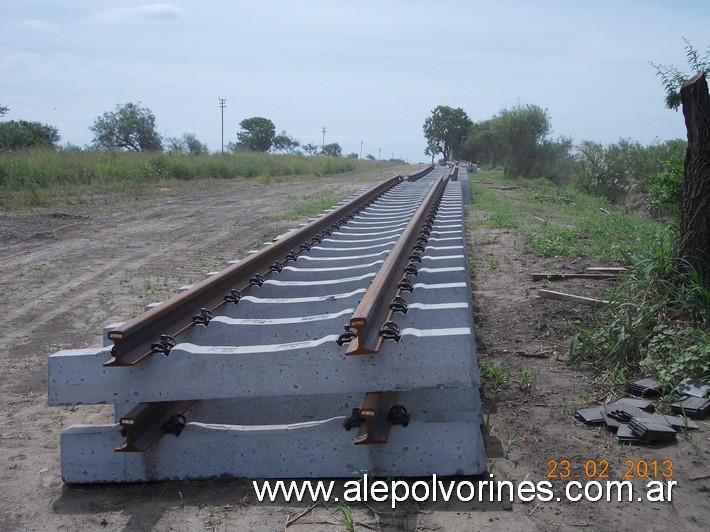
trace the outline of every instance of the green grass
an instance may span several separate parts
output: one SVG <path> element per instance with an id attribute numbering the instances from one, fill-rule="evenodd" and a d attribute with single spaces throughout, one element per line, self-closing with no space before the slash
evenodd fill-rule
<path id="1" fill-rule="evenodd" d="M 523 218 L 522 214 L 515 203 L 506 198 L 501 197 L 485 186 L 472 181 L 471 186 L 471 196 L 477 210 L 484 213 L 484 218 L 475 222 L 476 226 L 487 227 L 493 229 L 515 229 L 519 227 Z"/>
<path id="2" fill-rule="evenodd" d="M 312 157 L 245 152 L 196 156 L 161 153 L 134 153 L 92 150 L 79 151 L 67 150 L 47 151 L 36 150 L 10 154 L 0 154 L 0 207 L 42 206 L 54 201 L 57 197 L 90 193 L 100 193 L 135 188 L 148 184 L 169 184 L 188 180 L 251 179 L 271 183 L 277 176 L 323 176 L 351 171 L 384 168 L 394 163 L 343 158 Z"/>
<path id="3" fill-rule="evenodd" d="M 659 239 L 643 257 L 631 257 L 630 271 L 617 286 L 610 298 L 611 303 L 601 311 L 596 326 L 582 326 L 570 349 L 570 360 L 574 363 L 586 362 L 608 374 L 628 375 L 641 373 L 652 374 L 665 385 L 667 392 L 684 377 L 710 378 L 710 335 L 706 326 L 710 321 L 710 287 L 704 284 L 698 272 L 683 260 L 675 258 L 676 249 L 672 239 Z"/>
<path id="4" fill-rule="evenodd" d="M 490 388 L 496 396 L 507 387 L 511 379 L 510 368 L 504 368 L 500 362 L 484 362 L 479 364 L 480 375 L 483 380 L 487 381 L 486 388 Z"/>
<path id="5" fill-rule="evenodd" d="M 292 221 L 300 219 L 304 217 L 313 217 L 332 207 L 342 199 L 358 189 L 358 187 L 351 187 L 346 189 L 337 191 L 333 190 L 325 190 L 310 194 L 298 196 L 289 195 L 283 202 L 282 209 L 284 213 L 281 217 L 286 220 Z"/>
<path id="6" fill-rule="evenodd" d="M 524 237 L 527 249 L 538 256 L 568 259 L 590 257 L 597 261 L 615 261 L 629 266 L 630 272 L 619 280 L 613 292 L 606 297 L 612 302 L 596 314 L 594 323 L 576 326 L 575 335 L 570 347 L 570 361 L 576 364 L 587 363 L 614 383 L 639 374 L 652 375 L 665 384 L 668 391 L 684 377 L 710 378 L 710 288 L 690 265 L 676 258 L 675 232 L 672 227 L 654 221 L 645 216 L 624 212 L 604 198 L 594 197 L 568 186 L 558 186 L 544 179 L 512 181 L 504 178 L 500 172 L 478 172 L 471 183 L 472 196 L 477 212 L 483 211 L 469 226 L 518 231 Z M 493 390 L 502 390 L 509 379 L 501 367 L 490 364 L 481 364 L 481 377 L 492 382 Z M 513 192 L 497 190 L 503 187 L 518 186 Z M 521 386 L 530 376 L 520 377 Z"/>
<path id="7" fill-rule="evenodd" d="M 622 261 L 628 260 L 628 256 L 649 248 L 667 230 L 664 226 L 645 217 L 623 212 L 609 203 L 606 199 L 587 195 L 569 186 L 560 187 L 545 179 L 512 181 L 503 177 L 501 172 L 489 171 L 476 174 L 471 186 L 471 192 L 476 208 L 484 213 L 484 218 L 472 222 L 472 227 L 480 226 L 495 229 L 520 230 L 524 236 L 527 248 L 540 257 L 577 258 L 585 256 Z M 500 194 L 479 181 L 493 182 L 497 185 L 518 186 L 513 195 Z"/>

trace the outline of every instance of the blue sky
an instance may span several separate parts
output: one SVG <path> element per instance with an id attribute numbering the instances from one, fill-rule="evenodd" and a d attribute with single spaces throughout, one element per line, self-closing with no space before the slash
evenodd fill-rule
<path id="1" fill-rule="evenodd" d="M 354 2 L 315 0 L 138 2 L 81 0 L 5 0 L 0 21 L 0 102 L 11 109 L 4 119 L 36 120 L 58 127 L 63 142 L 84 145 L 93 140 L 89 127 L 96 117 L 122 103 L 139 101 L 155 113 L 159 132 L 173 137 L 190 131 L 213 150 L 220 149 L 221 121 L 218 97 L 227 98 L 224 114 L 225 142 L 235 140 L 241 119 L 263 115 L 303 143 L 322 141 L 321 127 L 326 126 L 325 142 L 339 142 L 345 151 L 366 154 L 401 157 L 411 162 L 426 160 L 422 124 L 436 105 L 462 107 L 473 121 L 488 119 L 504 107 L 532 103 L 549 110 L 554 135 L 608 143 L 627 137 L 645 144 L 685 136 L 682 114 L 663 108 L 663 90 L 649 62 L 686 67 L 683 36 L 703 52 L 710 44 L 710 2 L 704 0 L 484 1 L 361 0 Z"/>

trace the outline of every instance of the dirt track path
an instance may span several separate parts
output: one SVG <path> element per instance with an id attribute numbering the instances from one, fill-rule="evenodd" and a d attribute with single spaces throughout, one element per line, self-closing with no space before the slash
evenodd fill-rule
<path id="1" fill-rule="evenodd" d="M 245 180 L 184 184 L 177 190 L 148 190 L 136 195 L 122 194 L 79 208 L 56 208 L 50 212 L 30 214 L 0 213 L 0 399 L 0 483 L 3 487 L 0 503 L 0 529 L 56 529 L 69 523 L 51 507 L 62 501 L 61 492 L 72 493 L 72 488 L 62 487 L 59 469 L 59 432 L 71 424 L 105 422 L 113 418 L 110 407 L 50 408 L 46 406 L 46 358 L 56 350 L 100 345 L 103 326 L 135 316 L 147 304 L 171 297 L 179 286 L 200 281 L 207 271 L 224 268 L 227 261 L 238 257 L 267 238 L 299 223 L 281 220 L 285 199 L 327 190 L 344 197 L 370 182 L 412 169 L 405 167 L 383 171 L 318 178 L 298 178 L 267 184 Z M 96 528 L 90 518 L 85 527 Z"/>

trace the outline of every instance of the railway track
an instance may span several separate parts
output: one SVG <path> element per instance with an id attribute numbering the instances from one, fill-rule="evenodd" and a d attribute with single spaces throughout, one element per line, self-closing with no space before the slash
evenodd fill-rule
<path id="1" fill-rule="evenodd" d="M 109 403 L 115 405 L 115 425 L 69 427 L 61 436 L 63 478 L 68 482 L 122 482 L 230 475 L 268 477 L 344 476 L 365 469 L 381 475 L 478 474 L 486 469 L 480 430 L 480 399 L 463 223 L 462 187 L 455 168 L 430 167 L 416 175 L 392 178 L 335 207 L 300 229 L 289 232 L 267 246 L 131 320 L 108 328 L 104 348 L 60 351 L 49 358 L 49 404 Z"/>

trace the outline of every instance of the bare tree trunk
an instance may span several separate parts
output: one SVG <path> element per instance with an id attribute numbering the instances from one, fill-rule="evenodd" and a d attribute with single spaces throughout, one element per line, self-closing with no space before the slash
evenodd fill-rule
<path id="1" fill-rule="evenodd" d="M 700 268 L 706 282 L 710 282 L 710 98 L 705 73 L 699 73 L 686 82 L 681 89 L 682 107 L 686 125 L 688 142 L 685 160 L 683 184 L 683 194 L 680 229 L 681 245 L 678 255 Z"/>

